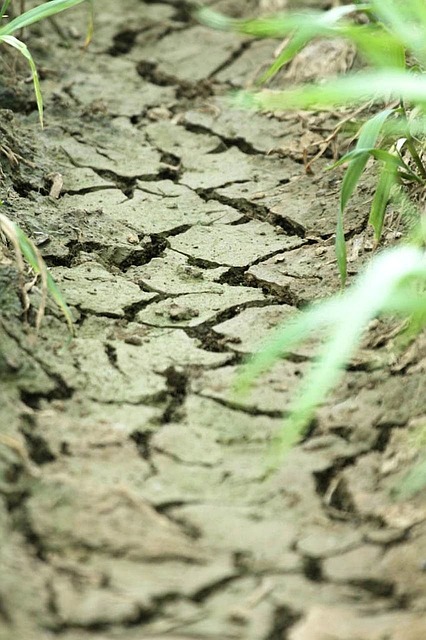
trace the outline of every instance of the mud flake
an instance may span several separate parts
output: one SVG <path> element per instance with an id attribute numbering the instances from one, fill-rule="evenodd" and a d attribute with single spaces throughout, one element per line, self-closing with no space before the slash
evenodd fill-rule
<path id="1" fill-rule="evenodd" d="M 229 349 L 240 353 L 249 354 L 255 352 L 266 342 L 271 339 L 270 333 L 279 326 L 295 318 L 299 313 L 297 308 L 287 305 L 274 305 L 263 307 L 252 307 L 244 310 L 236 316 L 217 325 L 213 329 L 219 336 L 223 337 L 223 341 Z"/>
<path id="2" fill-rule="evenodd" d="M 359 584 L 368 583 L 372 581 L 376 582 L 385 581 L 384 577 L 379 568 L 380 560 L 382 556 L 382 552 L 379 547 L 372 545 L 363 545 L 334 557 L 330 558 L 324 560 L 323 567 L 324 574 L 327 580 L 334 582 L 345 582 Z"/>
<path id="3" fill-rule="evenodd" d="M 183 161 L 183 175 L 179 182 L 193 189 L 216 189 L 231 183 L 247 183 L 257 184 L 260 191 L 266 182 L 272 188 L 289 179 L 295 172 L 295 167 L 293 161 L 281 160 L 271 157 L 246 155 L 234 146 L 220 153 L 209 154 L 205 155 L 197 154 L 187 157 Z"/>
<path id="4" fill-rule="evenodd" d="M 302 554 L 312 558 L 322 558 L 332 556 L 337 556 L 361 544 L 362 536 L 361 532 L 330 523 L 330 526 L 326 527 L 315 526 L 307 530 L 297 541 L 297 551 Z"/>
<path id="5" fill-rule="evenodd" d="M 88 585 L 77 590 L 68 578 L 59 575 L 54 578 L 52 586 L 59 623 L 66 626 L 88 627 L 128 623 L 137 619 L 140 614 L 140 605 L 123 593 L 118 594 L 109 589 Z"/>
<path id="6" fill-rule="evenodd" d="M 359 589 L 355 587 L 346 585 L 337 585 L 328 583 L 309 580 L 302 575 L 288 575 L 284 576 L 270 576 L 268 579 L 271 586 L 270 600 L 278 607 L 282 607 L 298 614 L 301 614 L 311 607 L 320 605 L 327 606 L 334 606 L 336 602 L 341 602 L 349 606 L 355 601 L 367 605 L 371 605 L 371 596 L 365 594 Z"/>
<path id="7" fill-rule="evenodd" d="M 188 188 L 167 180 L 155 182 L 139 182 L 132 199 L 123 199 L 119 205 L 108 210 L 112 218 L 122 224 L 128 225 L 139 233 L 150 234 L 156 234 L 169 233 L 183 227 L 196 224 L 210 224 L 222 218 L 228 219 L 231 213 L 230 221 L 238 220 L 242 215 L 226 205 L 222 205 L 216 202 L 206 203 L 196 194 Z"/>
<path id="8" fill-rule="evenodd" d="M 424 524 L 422 523 L 412 530 L 406 542 L 392 546 L 386 551 L 379 568 L 384 577 L 395 583 L 397 594 L 403 597 L 408 597 L 415 606 L 418 611 L 424 611 L 424 607 L 426 603 L 426 577 L 423 565 L 426 558 L 426 533 Z"/>
<path id="9" fill-rule="evenodd" d="M 1 577 L 0 592 L 1 617 L 0 638 L 6 640 L 13 638 L 25 638 L 34 637 L 34 625 L 45 628 L 54 622 L 54 617 L 49 610 L 49 595 L 46 586 L 51 576 L 51 570 L 45 563 L 35 558 L 18 533 L 13 530 L 12 523 L 8 523 L 6 514 L 2 503 L 0 503 L 0 537 L 1 541 L 0 552 Z"/>
<path id="10" fill-rule="evenodd" d="M 175 502 L 184 504 L 211 498 L 220 499 L 226 494 L 230 498 L 228 487 L 223 488 L 223 471 L 215 466 L 209 467 L 192 465 L 188 472 L 188 466 L 161 453 L 154 453 L 151 459 L 158 473 L 146 481 L 142 494 L 147 499 L 153 504 L 158 506 L 167 505 Z"/>
<path id="11" fill-rule="evenodd" d="M 207 504 L 203 505 L 189 505 L 172 510 L 175 516 L 193 524 L 201 535 L 201 542 L 213 549 L 243 554 L 246 559 L 246 564 L 253 571 L 270 571 L 291 572 L 301 568 L 300 559 L 294 554 L 290 552 L 291 546 L 295 538 L 296 528 L 290 518 L 259 518 L 256 509 L 248 507 L 241 508 L 225 505 Z"/>
<path id="12" fill-rule="evenodd" d="M 178 559 L 196 562 L 202 561 L 204 555 L 180 530 L 176 525 L 158 513 L 130 487 L 117 484 L 112 488 L 97 480 L 96 474 L 90 475 L 90 463 L 86 473 L 75 478 L 54 477 L 38 485 L 28 503 L 29 517 L 34 531 L 42 541 L 44 549 L 64 555 L 72 549 L 87 548 L 107 554 L 127 556 L 131 560 Z"/>
<path id="13" fill-rule="evenodd" d="M 142 81 L 136 69 L 136 65 L 130 60 L 120 57 L 112 57 L 100 60 L 98 55 L 95 71 L 81 72 L 72 77 L 70 93 L 78 103 L 89 107 L 101 98 L 107 112 L 113 116 L 120 116 L 131 117 L 140 115 L 148 108 L 161 105 L 169 105 L 175 102 L 175 89 L 171 87 L 161 87 L 146 81 Z M 108 77 L 108 82 L 105 82 L 105 77 Z"/>
<path id="14" fill-rule="evenodd" d="M 151 447 L 184 463 L 192 465 L 212 466 L 218 464 L 222 458 L 222 452 L 215 440 L 213 432 L 207 433 L 203 430 L 180 424 L 168 424 L 155 434 L 151 441 Z"/>
<path id="15" fill-rule="evenodd" d="M 329 259 L 325 260 L 321 255 L 321 269 L 318 268 L 319 260 L 315 252 L 323 247 L 301 247 L 272 257 L 251 267 L 248 271 L 248 275 L 261 285 L 280 295 L 285 295 L 287 300 L 297 304 L 310 302 L 320 297 L 335 293 L 339 289 L 340 281 L 334 256 L 334 247 L 325 245 L 325 252 Z"/>
<path id="16" fill-rule="evenodd" d="M 254 383 L 249 394 L 245 396 L 231 392 L 240 371 L 237 367 L 231 366 L 222 367 L 216 371 L 203 373 L 198 379 L 193 381 L 193 390 L 202 396 L 223 401 L 237 408 L 250 411 L 281 413 L 285 410 L 297 389 L 302 375 L 306 368 L 304 364 L 296 364 L 286 360 L 277 364 L 268 372 L 259 377 Z"/>
<path id="17" fill-rule="evenodd" d="M 248 442 L 267 442 L 277 435 L 282 424 L 282 420 L 271 418 L 267 416 L 254 416 L 225 406 L 211 399 L 191 394 L 187 398 L 182 408 L 186 415 L 185 424 L 213 432 L 215 440 L 224 445 Z"/>
<path id="18" fill-rule="evenodd" d="M 52 269 L 52 275 L 59 284 L 68 303 L 76 306 L 83 311 L 91 313 L 104 314 L 115 317 L 123 317 L 127 308 L 135 304 L 149 301 L 155 298 L 155 294 L 141 291 L 139 287 L 121 276 L 113 275 L 98 264 L 90 261 L 73 268 L 59 267 Z"/>
<path id="19" fill-rule="evenodd" d="M 187 257 L 173 250 L 167 250 L 158 258 L 154 258 L 146 265 L 130 268 L 126 274 L 133 282 L 158 292 L 167 294 L 178 295 L 193 293 L 218 292 L 222 290 L 222 286 L 217 282 L 226 271 L 226 268 L 204 269 L 190 265 Z"/>
<path id="20" fill-rule="evenodd" d="M 194 133 L 181 126 L 169 121 L 151 123 L 144 127 L 144 131 L 147 137 L 157 149 L 159 149 L 164 153 L 170 154 L 178 158 L 182 158 L 191 157 L 194 153 L 198 155 L 211 153 L 217 149 L 222 145 L 221 139 L 214 135 L 206 133 Z"/>
<path id="21" fill-rule="evenodd" d="M 265 256 L 293 246 L 300 243 L 300 239 L 276 234 L 272 226 L 265 222 L 260 222 L 255 219 L 243 224 L 228 226 L 216 224 L 209 227 L 195 226 L 187 231 L 172 238 L 170 242 L 172 249 L 198 260 L 204 260 L 212 264 L 234 267 L 246 267 Z"/>
<path id="22" fill-rule="evenodd" d="M 75 394 L 73 401 L 61 402 L 58 407 L 47 405 L 38 412 L 35 424 L 36 433 L 45 440 L 54 456 L 58 457 L 65 451 L 67 455 L 76 456 L 87 455 L 91 450 L 114 449 L 125 445 L 134 433 L 151 432 L 157 428 L 153 426 L 159 419 L 161 415 L 161 409 L 153 407 L 124 404 L 108 406 L 108 412 L 106 416 L 105 406 L 92 402 L 86 401 Z"/>
<path id="23" fill-rule="evenodd" d="M 379 611 L 374 615 L 367 615 L 363 612 L 349 607 L 343 607 L 333 606 L 330 602 L 330 606 L 313 606 L 305 618 L 292 629 L 289 635 L 289 640 L 326 640 L 331 637 L 341 640 L 350 640 L 355 637 L 360 640 L 370 640 L 384 638 L 391 640 L 417 640 L 425 636 L 426 630 L 426 624 L 425 619 L 408 613 L 398 612 L 383 612 Z"/>
<path id="24" fill-rule="evenodd" d="M 156 72 L 172 80 L 194 83 L 207 78 L 241 48 L 242 38 L 236 34 L 230 33 L 220 33 L 201 26 L 194 26 L 181 31 L 174 32 L 160 40 L 154 48 L 150 45 L 135 49 L 134 54 L 141 62 L 146 61 L 151 62 L 154 58 L 156 65 Z"/>
<path id="25" fill-rule="evenodd" d="M 229 358 L 228 354 L 210 352 L 200 348 L 199 343 L 196 339 L 189 337 L 183 330 L 165 329 L 158 329 L 153 331 L 146 337 L 142 339 L 140 345 L 131 345 L 120 341 L 112 343 L 116 352 L 117 367 L 129 379 L 137 378 L 139 372 L 149 367 L 153 371 L 163 373 L 171 366 L 194 366 L 198 367 L 203 366 L 215 367 L 226 362 Z"/>
<path id="26" fill-rule="evenodd" d="M 104 188 L 114 188 L 115 184 L 111 180 L 107 180 L 99 176 L 93 169 L 81 167 L 73 167 L 75 168 L 70 168 L 64 171 L 64 180 L 63 191 L 66 193 L 77 193 L 88 190 L 92 190 Z"/>
<path id="27" fill-rule="evenodd" d="M 44 257 L 68 258 L 72 249 L 76 246 L 91 248 L 95 247 L 101 257 L 109 262 L 120 264 L 131 256 L 143 253 L 143 247 L 128 241 L 130 236 L 133 232 L 131 228 L 112 219 L 107 212 L 114 209 L 126 198 L 120 190 L 107 188 L 83 194 L 70 195 L 66 194 L 53 205 L 44 198 L 27 207 L 23 218 L 26 227 L 30 229 L 36 239 L 41 236 L 47 239 L 40 248 Z"/>
<path id="28" fill-rule="evenodd" d="M 131 179 L 146 176 L 155 176 L 161 171 L 160 154 L 146 142 L 145 136 L 129 124 L 128 128 L 111 126 L 109 130 L 100 136 L 88 137 L 83 144 L 72 137 L 64 138 L 61 142 L 61 147 L 76 167 L 87 167 L 99 172 L 106 171 L 121 177 Z"/>
<path id="29" fill-rule="evenodd" d="M 90 566 L 102 571 L 108 576 L 108 580 L 112 590 L 116 593 L 126 594 L 127 597 L 138 603 L 139 607 L 146 609 L 152 609 L 158 599 L 173 595 L 178 595 L 189 599 L 196 597 L 198 593 L 208 589 L 234 576 L 236 572 L 232 565 L 231 558 L 224 555 L 218 555 L 208 563 L 202 564 L 174 561 L 169 561 L 165 558 L 163 562 L 157 563 L 130 562 L 124 559 L 111 559 L 95 558 Z M 185 574 L 185 581 L 181 578 Z M 194 548 L 196 544 L 192 541 Z"/>
<path id="30" fill-rule="evenodd" d="M 240 305 L 255 301 L 262 301 L 266 298 L 260 291 L 246 287 L 234 287 L 227 285 L 223 285 L 219 292 L 189 294 L 166 300 L 152 303 L 148 308 L 138 312 L 137 321 L 153 326 L 164 327 L 196 327 L 212 320 L 219 314 Z"/>
<path id="31" fill-rule="evenodd" d="M 116 403 L 122 402 L 131 404 L 140 403 L 161 395 L 166 395 L 167 387 L 164 377 L 151 370 L 145 363 L 141 363 L 137 376 L 129 377 L 116 368 L 110 361 L 106 352 L 104 343 L 95 339 L 75 339 L 71 348 L 72 354 L 77 364 L 77 370 L 73 374 L 68 382 L 70 386 L 84 391 L 88 397 L 99 402 Z"/>
<path id="32" fill-rule="evenodd" d="M 295 136 L 297 130 L 300 126 L 295 118 L 294 123 L 283 123 L 273 119 L 267 119 L 256 112 L 232 110 L 223 110 L 219 101 L 212 101 L 207 105 L 211 108 L 202 107 L 196 111 L 187 111 L 184 121 L 187 125 L 205 130 L 230 141 L 238 140 L 243 142 L 249 147 L 260 153 L 266 154 L 281 146 L 284 140 Z M 290 164 L 285 163 L 286 173 Z"/>

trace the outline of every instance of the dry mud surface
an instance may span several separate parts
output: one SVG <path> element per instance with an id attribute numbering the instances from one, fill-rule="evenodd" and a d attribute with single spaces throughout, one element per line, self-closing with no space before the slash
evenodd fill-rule
<path id="1" fill-rule="evenodd" d="M 212 32 L 192 22 L 184 2 L 107 1 L 99 5 L 94 42 L 85 53 L 80 47 L 85 27 L 84 8 L 32 30 L 30 44 L 40 66 L 46 108 L 44 133 L 38 128 L 31 86 L 12 58 L 4 57 L 0 118 L 3 210 L 33 236 L 73 310 L 78 335 L 70 341 L 60 313 L 50 306 L 38 339 L 22 319 L 18 276 L 12 255 L 3 246 L 0 256 L 0 413 L 0 640 L 385 640 L 423 640 L 426 636 L 426 504 L 423 496 L 402 503 L 393 500 L 392 491 L 416 455 L 411 435 L 426 409 L 424 388 L 425 348 L 421 343 L 396 357 L 391 350 L 392 327 L 374 326 L 334 397 L 320 410 L 313 432 L 305 442 L 292 450 L 275 473 L 267 473 L 268 445 L 281 426 L 281 415 L 306 369 L 314 345 L 301 346 L 257 383 L 249 397 L 233 396 L 232 385 L 237 367 L 276 324 L 297 314 L 299 306 L 338 290 L 332 243 L 341 174 L 321 171 L 327 160 L 317 161 L 314 175 L 305 175 L 302 158 L 338 124 L 338 117 L 301 114 L 271 117 L 234 111 L 221 99 L 229 89 L 249 83 L 267 64 L 279 42 L 254 42 L 233 34 Z M 367 182 L 352 203 L 346 219 L 353 275 L 370 254 L 365 232 L 370 193 Z M 288 82 L 304 69 L 304 78 L 339 70 L 352 61 L 350 50 L 325 50 L 322 71 L 316 47 L 280 80 Z M 209 3 L 235 15 L 282 7 L 285 2 L 219 1 Z M 64 177 L 59 199 L 48 195 L 56 172 Z M 35 306 L 39 299 L 38 284 L 28 294 Z"/>

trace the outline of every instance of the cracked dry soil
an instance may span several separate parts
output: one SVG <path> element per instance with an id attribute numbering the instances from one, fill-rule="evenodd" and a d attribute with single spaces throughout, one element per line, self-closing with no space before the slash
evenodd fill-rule
<path id="1" fill-rule="evenodd" d="M 31 89 L 13 59 L 2 55 L 3 79 L 1 86 L 2 190 L 6 213 L 32 234 L 73 310 L 78 334 L 71 342 L 57 310 L 49 308 L 37 340 L 22 320 L 18 275 L 13 258 L 2 245 L 0 257 L 0 408 L 0 640 L 224 640 L 423 640 L 426 636 L 426 505 L 424 496 L 397 503 L 390 493 L 417 454 L 410 435 L 426 410 L 424 387 L 425 342 L 391 359 L 392 326 L 374 325 L 338 390 L 321 410 L 309 439 L 291 451 L 274 475 L 265 472 L 269 443 L 281 425 L 281 414 L 308 364 L 314 344 L 303 345 L 261 379 L 248 397 L 234 397 L 230 391 L 237 367 L 275 325 L 299 313 L 299 306 L 338 290 L 332 243 L 340 175 L 320 171 L 327 161 L 319 160 L 310 176 L 303 169 L 303 149 L 313 153 L 338 122 L 338 116 L 303 114 L 269 116 L 232 111 L 220 98 L 232 87 L 244 86 L 266 65 L 277 44 L 209 31 L 191 21 L 184 1 L 105 0 L 97 11 L 95 38 L 88 51 L 79 49 L 86 19 L 83 8 L 31 30 L 30 45 L 40 65 L 46 108 L 46 131 L 39 131 Z M 346 219 L 353 275 L 370 254 L 365 232 L 370 193 L 367 180 L 352 203 Z M 293 66 L 281 80 L 330 72 L 330 62 L 351 64 L 351 51 L 326 52 L 322 71 L 316 47 Z M 274 8 L 274 2 L 222 0 L 209 3 L 236 16 Z M 48 196 L 55 172 L 64 176 L 60 198 Z M 33 286 L 29 296 L 36 305 L 40 294 Z"/>

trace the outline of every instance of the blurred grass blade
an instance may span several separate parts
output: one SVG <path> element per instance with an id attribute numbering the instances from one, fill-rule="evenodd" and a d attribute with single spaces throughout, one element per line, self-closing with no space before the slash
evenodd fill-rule
<path id="1" fill-rule="evenodd" d="M 397 183 L 397 164 L 393 162 L 385 161 L 382 168 L 372 203 L 369 216 L 369 223 L 373 226 L 376 242 L 379 242 L 381 237 L 385 213 L 386 207 L 389 201 L 392 189 Z"/>
<path id="2" fill-rule="evenodd" d="M 281 91 L 264 90 L 260 92 L 241 91 L 234 94 L 233 102 L 237 106 L 272 111 L 294 109 L 321 109 L 350 104 L 359 103 L 369 100 L 388 100 L 401 98 L 410 102 L 415 102 L 426 104 L 426 75 L 405 72 L 401 70 L 389 70 L 385 69 L 378 71 L 365 71 L 330 80 L 322 84 L 308 84 Z"/>
<path id="3" fill-rule="evenodd" d="M 25 43 L 10 35 L 0 35 L 0 43 L 2 41 L 18 50 L 28 61 L 30 66 L 34 87 L 34 89 L 39 116 L 41 126 L 43 127 L 43 101 L 37 69 L 34 60 Z"/>
<path id="4" fill-rule="evenodd" d="M 385 31 L 381 26 L 368 24 L 360 26 L 352 24 L 344 27 L 341 31 L 341 35 L 352 41 L 356 46 L 359 52 L 365 59 L 370 64 L 377 67 L 388 67 L 400 69 L 405 69 L 406 63 L 405 50 L 405 46 L 397 36 L 389 31 Z"/>
<path id="5" fill-rule="evenodd" d="M 10 4 L 11 0 L 4 0 L 0 9 L 0 19 L 2 19 L 5 15 Z"/>
<path id="6" fill-rule="evenodd" d="M 236 381 L 235 389 L 239 392 L 245 393 L 259 375 L 269 370 L 278 359 L 286 356 L 294 345 L 304 341 L 313 332 L 323 327 L 332 326 L 339 321 L 340 305 L 338 299 L 331 299 L 329 302 L 310 308 L 309 312 L 304 312 L 298 317 L 288 322 L 284 328 L 280 327 L 261 350 L 249 360 L 247 364 L 243 367 Z"/>
<path id="7" fill-rule="evenodd" d="M 318 35 L 325 35 L 329 33 L 333 25 L 346 16 L 352 13 L 364 11 L 370 8 L 369 3 L 361 3 L 335 7 L 327 11 L 293 12 L 278 14 L 272 16 L 246 20 L 230 18 L 209 8 L 204 7 L 195 12 L 196 18 L 202 23 L 209 27 L 221 30 L 231 30 L 260 38 L 277 37 L 283 37 L 298 29 L 307 29 Z"/>
<path id="8" fill-rule="evenodd" d="M 408 247 L 401 247 L 384 252 L 373 260 L 355 286 L 339 298 L 340 308 L 339 312 L 341 321 L 336 325 L 331 337 L 326 343 L 317 361 L 304 379 L 300 395 L 290 408 L 290 414 L 283 427 L 279 441 L 280 454 L 301 437 L 313 416 L 316 408 L 336 383 L 359 342 L 361 336 L 369 321 L 380 313 L 392 299 L 393 295 L 410 276 L 419 276 L 426 281 L 426 257 L 423 251 Z"/>
<path id="9" fill-rule="evenodd" d="M 310 30 L 299 30 L 272 64 L 262 76 L 259 81 L 260 84 L 264 83 L 276 75 L 281 68 L 294 58 L 296 54 L 300 52 L 316 34 Z"/>
<path id="10" fill-rule="evenodd" d="M 334 34 L 333 27 L 341 18 L 360 9 L 354 5 L 340 7 L 336 7 L 326 12 L 315 14 L 307 14 L 299 17 L 300 24 L 295 34 L 281 53 L 261 78 L 260 81 L 262 83 L 273 77 L 283 66 L 293 59 L 296 54 L 304 48 L 309 41 L 319 36 L 334 35 L 339 35 L 340 31 L 338 31 Z M 297 22 L 298 21 L 297 14 L 291 17 Z"/>
<path id="11" fill-rule="evenodd" d="M 86 1 L 87 0 L 51 0 L 40 5 L 18 16 L 9 22 L 0 27 L 0 36 L 5 35 L 10 35 L 17 31 L 46 18 Z"/>
<path id="12" fill-rule="evenodd" d="M 424 0 L 371 0 L 372 9 L 394 34 L 397 34 L 407 49 L 413 51 L 418 59 L 424 63 L 426 62 L 426 45 L 424 36 L 426 29 L 426 14 Z"/>
<path id="13" fill-rule="evenodd" d="M 344 212 L 348 202 L 354 191 L 364 170 L 370 155 L 370 149 L 374 147 L 380 134 L 383 124 L 393 111 L 392 109 L 387 109 L 380 112 L 365 122 L 360 131 L 355 150 L 357 154 L 351 161 L 345 173 L 341 189 L 339 209 L 336 233 L 336 255 L 342 284 L 344 285 L 347 277 L 347 264 L 346 245 L 344 233 Z"/>

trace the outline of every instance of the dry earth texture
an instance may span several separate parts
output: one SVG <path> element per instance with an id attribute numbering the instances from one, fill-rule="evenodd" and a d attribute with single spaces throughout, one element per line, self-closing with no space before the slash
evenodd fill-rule
<path id="1" fill-rule="evenodd" d="M 308 365 L 314 343 L 299 348 L 256 383 L 253 393 L 243 398 L 232 394 L 234 374 L 246 355 L 254 351 L 274 326 L 298 313 L 302 305 L 339 289 L 332 244 L 341 173 L 323 172 L 328 158 L 318 159 L 310 176 L 303 166 L 339 123 L 342 114 L 259 114 L 233 111 L 223 98 L 231 87 L 247 86 L 267 65 L 280 42 L 258 42 L 228 33 L 212 32 L 192 21 L 184 1 L 105 0 L 96 4 L 96 34 L 88 51 L 81 50 L 86 21 L 85 6 L 32 29 L 26 37 L 39 64 L 46 107 L 44 132 L 40 130 L 26 67 L 12 55 L 1 52 L 0 119 L 3 211 L 33 236 L 74 312 L 77 334 L 71 341 L 59 312 L 50 306 L 38 337 L 22 317 L 21 284 L 12 252 L 0 245 L 0 414 L 0 640 L 423 640 L 426 636 L 426 504 L 424 495 L 401 503 L 391 495 L 416 453 L 415 429 L 426 412 L 424 387 L 425 347 L 420 341 L 402 354 L 392 351 L 393 325 L 374 324 L 334 397 L 321 409 L 310 438 L 290 452 L 275 474 L 266 472 L 269 444 L 281 425 L 281 415 Z M 315 43 L 275 82 L 280 83 L 338 73 L 357 61 L 344 43 Z M 372 254 L 366 226 L 371 191 L 368 177 L 347 212 L 351 276 Z M 209 4 L 232 15 L 251 15 L 285 5 L 281 2 L 223 0 Z M 39 282 L 25 287 L 34 309 L 40 298 Z M 396 225 L 388 227 L 388 243 Z"/>

